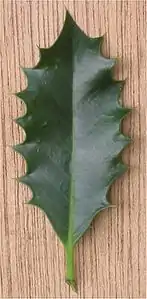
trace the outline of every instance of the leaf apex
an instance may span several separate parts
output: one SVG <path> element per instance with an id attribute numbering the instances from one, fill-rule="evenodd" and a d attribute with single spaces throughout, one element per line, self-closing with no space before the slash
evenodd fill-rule
<path id="1" fill-rule="evenodd" d="M 66 22 L 72 21 L 75 22 L 71 14 L 67 8 L 66 6 L 65 8 L 66 12 L 65 21 Z"/>

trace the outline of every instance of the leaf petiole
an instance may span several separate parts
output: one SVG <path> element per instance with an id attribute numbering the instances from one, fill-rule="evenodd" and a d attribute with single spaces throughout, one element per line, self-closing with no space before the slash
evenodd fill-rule
<path id="1" fill-rule="evenodd" d="M 71 286 L 74 291 L 77 291 L 75 278 L 74 269 L 74 248 L 72 244 L 72 243 L 69 242 L 67 245 L 66 252 L 66 282 Z"/>

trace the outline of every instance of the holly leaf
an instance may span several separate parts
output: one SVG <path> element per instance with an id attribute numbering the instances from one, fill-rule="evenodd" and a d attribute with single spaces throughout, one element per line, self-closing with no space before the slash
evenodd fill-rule
<path id="1" fill-rule="evenodd" d="M 23 68 L 28 80 L 28 87 L 16 95 L 23 100 L 27 108 L 27 112 L 24 116 L 17 119 L 17 123 L 25 130 L 26 138 L 23 143 L 15 146 L 15 150 L 25 158 L 27 165 L 27 173 L 19 180 L 31 188 L 33 196 L 29 203 L 41 208 L 46 214 L 58 236 L 64 245 L 67 259 L 66 281 L 74 288 L 76 288 L 74 273 L 73 251 L 75 245 L 87 229 L 96 215 L 101 211 L 110 206 L 108 199 L 108 191 L 113 181 L 126 171 L 126 167 L 120 158 L 120 153 L 130 141 L 129 137 L 123 135 L 120 131 L 120 123 L 130 110 L 119 103 L 119 98 L 124 82 L 113 80 L 112 71 L 115 64 L 115 59 L 109 59 L 103 56 L 101 52 L 103 37 L 93 38 L 86 35 L 76 24 L 67 11 L 65 23 L 60 35 L 52 47 L 40 49 L 40 60 L 34 68 Z"/>

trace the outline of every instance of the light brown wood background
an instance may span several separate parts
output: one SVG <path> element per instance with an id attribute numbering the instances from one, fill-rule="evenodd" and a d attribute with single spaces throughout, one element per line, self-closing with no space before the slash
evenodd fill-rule
<path id="1" fill-rule="evenodd" d="M 145 147 L 147 146 L 145 138 L 145 109 L 147 105 L 147 70 L 146 66 L 147 50 L 147 14 L 147 1 L 118 0 L 102 1 L 55 1 L 0 0 L 0 298 L 119 298 L 145 298 L 145 198 Z M 116 70 L 116 78 L 127 78 L 122 98 L 123 103 L 127 106 L 135 108 L 131 115 L 124 122 L 124 132 L 130 135 L 133 139 L 132 145 L 123 152 L 124 161 L 130 166 L 129 171 L 113 185 L 110 195 L 112 202 L 117 204 L 117 208 L 102 212 L 96 219 L 91 228 L 81 240 L 76 251 L 76 265 L 78 288 L 78 296 L 64 283 L 65 262 L 63 249 L 44 214 L 38 209 L 25 205 L 25 202 L 31 195 L 27 188 L 17 183 L 14 178 L 25 172 L 25 162 L 11 150 L 10 145 L 21 142 L 24 137 L 22 130 L 11 120 L 24 113 L 24 107 L 12 93 L 25 87 L 26 82 L 19 66 L 32 66 L 37 62 L 39 53 L 36 45 L 46 47 L 54 42 L 61 29 L 65 15 L 65 5 L 84 31 L 93 36 L 105 34 L 104 51 L 106 55 L 120 58 Z"/>

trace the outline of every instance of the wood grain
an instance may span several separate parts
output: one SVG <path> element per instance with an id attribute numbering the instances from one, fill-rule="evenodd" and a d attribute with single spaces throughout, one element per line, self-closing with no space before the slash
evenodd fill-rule
<path id="1" fill-rule="evenodd" d="M 147 5 L 146 1 L 117 0 L 107 1 L 55 1 L 0 0 L 0 126 L 0 260 L 0 298 L 145 298 L 145 264 L 146 260 L 145 251 L 145 195 L 146 187 L 145 164 L 146 158 L 145 151 L 147 144 L 146 140 L 145 113 L 147 106 L 146 98 L 147 92 L 147 64 L 147 30 Z M 127 106 L 135 108 L 132 113 L 123 124 L 124 132 L 130 135 L 133 139 L 132 145 L 123 152 L 124 161 L 130 166 L 128 172 L 113 185 L 110 194 L 112 202 L 117 204 L 117 208 L 102 212 L 96 219 L 87 233 L 80 241 L 76 251 L 76 266 L 78 285 L 78 293 L 77 295 L 64 283 L 65 262 L 63 249 L 44 214 L 36 208 L 27 206 L 25 202 L 31 195 L 27 188 L 18 184 L 14 178 L 20 176 L 25 170 L 25 162 L 11 150 L 11 145 L 21 142 L 24 137 L 23 131 L 11 119 L 23 114 L 25 108 L 12 93 L 25 87 L 26 82 L 19 66 L 34 66 L 38 59 L 38 50 L 36 45 L 44 47 L 52 44 L 62 28 L 66 6 L 83 30 L 92 36 L 105 34 L 104 53 L 109 56 L 120 58 L 116 70 L 116 77 L 121 79 L 127 78 L 122 98 L 123 103 Z"/>

